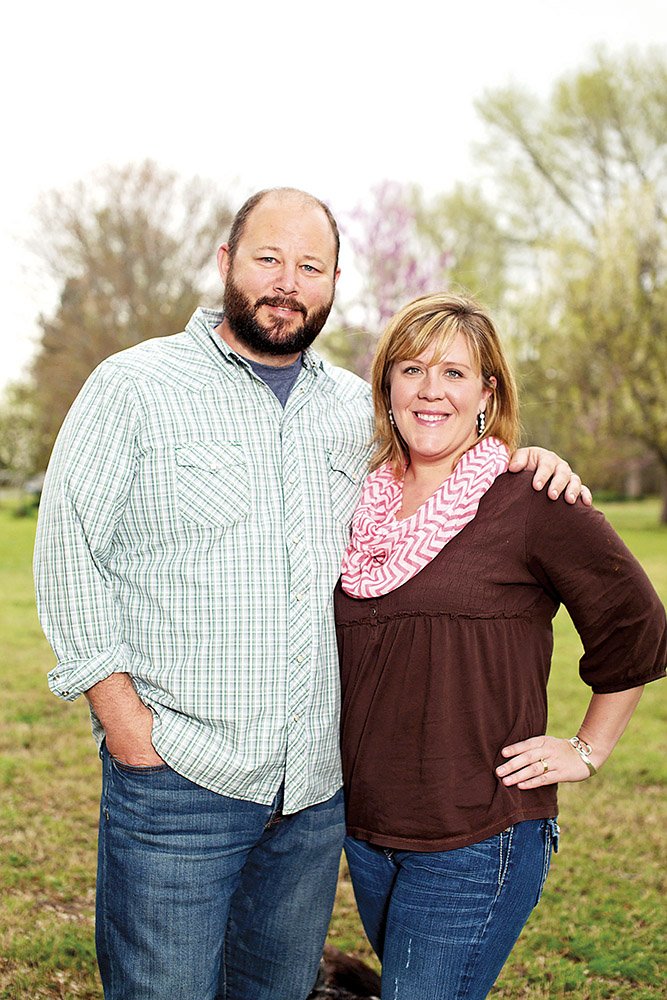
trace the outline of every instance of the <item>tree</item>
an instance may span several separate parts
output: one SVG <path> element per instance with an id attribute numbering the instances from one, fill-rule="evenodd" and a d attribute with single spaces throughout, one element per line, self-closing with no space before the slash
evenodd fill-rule
<path id="1" fill-rule="evenodd" d="M 654 192 L 634 193 L 599 228 L 595 254 L 571 254 L 562 264 L 557 288 L 552 289 L 554 304 L 557 296 L 560 306 L 550 341 L 542 355 L 556 375 L 551 379 L 551 392 L 570 397 L 570 417 L 582 433 L 594 431 L 590 445 L 596 447 L 606 438 L 614 442 L 613 449 L 602 449 L 603 461 L 622 466 L 618 458 L 626 458 L 626 471 L 630 473 L 641 458 L 642 449 L 649 452 L 659 464 L 667 484 L 667 422 L 664 403 L 667 388 L 667 246 L 664 223 L 656 216 Z M 562 331 L 569 355 L 563 364 L 554 357 Z M 665 490 L 662 520 L 667 522 L 667 494 Z"/>
<path id="2" fill-rule="evenodd" d="M 605 218 L 610 207 L 623 200 L 628 190 L 654 189 L 658 216 L 664 222 L 667 150 L 664 139 L 667 132 L 667 64 L 663 50 L 611 58 L 600 49 L 594 54 L 592 67 L 558 81 L 546 106 L 519 88 L 512 87 L 485 94 L 477 103 L 476 108 L 491 129 L 484 152 L 500 190 L 499 211 L 512 241 L 535 247 L 549 247 L 556 233 L 568 232 L 590 246 L 596 243 L 599 222 Z"/>
<path id="3" fill-rule="evenodd" d="M 38 422 L 34 396 L 30 384 L 21 382 L 7 384 L 0 398 L 0 469 L 5 477 L 15 485 L 21 485 L 32 475 L 40 470 L 39 457 L 39 437 Z"/>
<path id="4" fill-rule="evenodd" d="M 418 218 L 421 194 L 416 186 L 386 181 L 373 188 L 368 199 L 356 206 L 341 222 L 341 229 L 352 248 L 361 284 L 358 294 L 343 306 L 339 301 L 336 307 L 337 328 L 325 335 L 322 346 L 339 363 L 352 367 L 364 377 L 368 374 L 377 338 L 389 318 L 410 299 L 441 287 L 448 281 L 450 254 L 420 227 Z"/>
<path id="5" fill-rule="evenodd" d="M 488 94 L 477 105 L 492 134 L 485 153 L 493 164 L 498 194 L 498 214 L 513 252 L 514 273 L 524 281 L 523 306 L 518 308 L 524 336 L 520 349 L 530 377 L 524 383 L 534 413 L 551 415 L 554 445 L 568 437 L 567 424 L 599 451 L 633 461 L 650 451 L 662 468 L 665 485 L 663 520 L 667 520 L 667 443 L 661 403 L 667 396 L 667 221 L 665 213 L 667 178 L 667 63 L 663 52 L 656 50 L 639 56 L 632 53 L 613 59 L 598 51 L 590 68 L 559 81 L 545 106 L 515 88 Z M 608 437 L 613 448 L 602 446 Z"/>
<path id="6" fill-rule="evenodd" d="M 448 266 L 447 283 L 465 290 L 491 308 L 499 309 L 504 301 L 508 286 L 508 242 L 497 221 L 495 210 L 478 187 L 459 184 L 450 192 L 427 199 L 419 192 L 416 201 L 416 223 L 418 230 L 439 254 L 446 255 Z"/>
<path id="7" fill-rule="evenodd" d="M 426 196 L 419 186 L 386 181 L 372 189 L 370 197 L 342 219 L 341 229 L 355 253 L 356 269 L 361 283 L 356 297 L 345 303 L 339 298 L 334 314 L 334 327 L 323 336 L 323 347 L 334 360 L 367 376 L 377 339 L 390 316 L 414 297 L 453 286 L 472 293 L 494 308 L 501 303 L 507 282 L 506 265 L 507 256 L 505 239 L 496 222 L 493 208 L 477 189 L 459 185 L 450 193 Z"/>
<path id="8" fill-rule="evenodd" d="M 62 419 L 91 370 L 105 357 L 148 338 L 170 334 L 181 330 L 212 284 L 208 276 L 217 275 L 213 261 L 216 247 L 222 240 L 233 217 L 224 199 L 207 183 L 197 179 L 186 182 L 150 162 L 105 170 L 100 175 L 81 181 L 68 190 L 51 192 L 42 199 L 37 211 L 37 231 L 32 245 L 60 292 L 55 314 L 40 316 L 41 341 L 31 370 L 42 427 L 42 461 L 46 459 Z"/>

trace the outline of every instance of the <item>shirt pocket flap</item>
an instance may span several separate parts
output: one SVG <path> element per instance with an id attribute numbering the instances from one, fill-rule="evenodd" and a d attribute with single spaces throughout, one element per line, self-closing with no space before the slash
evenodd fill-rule
<path id="1" fill-rule="evenodd" d="M 329 481 L 332 513 L 335 519 L 347 527 L 351 520 L 353 511 L 360 492 L 362 483 L 367 471 L 367 453 L 358 451 L 337 449 L 327 451 Z"/>
<path id="2" fill-rule="evenodd" d="M 360 485 L 367 472 L 367 456 L 364 454 L 360 455 L 358 451 L 344 450 L 329 450 L 327 454 L 330 469 L 335 472 L 342 473 L 353 483 Z"/>
<path id="3" fill-rule="evenodd" d="M 200 440 L 177 445 L 175 449 L 175 458 L 177 466 L 187 468 L 192 468 L 217 472 L 224 468 L 233 471 L 239 463 L 245 464 L 244 454 L 240 442 L 233 441 L 227 442 Z"/>
<path id="4" fill-rule="evenodd" d="M 176 445 L 175 452 L 178 509 L 181 519 L 186 522 L 206 526 L 228 526 L 246 518 L 250 508 L 250 485 L 247 459 L 240 442 L 232 441 L 197 440 Z"/>

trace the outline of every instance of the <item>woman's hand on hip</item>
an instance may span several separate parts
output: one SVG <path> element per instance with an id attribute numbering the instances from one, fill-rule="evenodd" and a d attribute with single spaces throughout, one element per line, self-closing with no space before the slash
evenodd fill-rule
<path id="1" fill-rule="evenodd" d="M 568 740 L 545 735 L 535 737 L 504 747 L 500 753 L 509 760 L 496 769 L 496 774 L 506 786 L 516 786 L 521 789 L 530 789 L 562 782 L 575 782 L 585 780 L 590 774 L 590 770 Z"/>

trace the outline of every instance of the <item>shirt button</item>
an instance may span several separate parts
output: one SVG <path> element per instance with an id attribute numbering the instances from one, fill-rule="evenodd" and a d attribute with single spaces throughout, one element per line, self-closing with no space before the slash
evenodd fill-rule
<path id="1" fill-rule="evenodd" d="M 301 664 L 304 660 L 304 656 L 303 655 L 299 655 L 296 659 L 297 663 Z"/>
<path id="2" fill-rule="evenodd" d="M 371 610 L 371 615 L 373 616 L 377 616 L 378 612 L 378 611 L 377 607 L 373 607 L 369 610 Z"/>

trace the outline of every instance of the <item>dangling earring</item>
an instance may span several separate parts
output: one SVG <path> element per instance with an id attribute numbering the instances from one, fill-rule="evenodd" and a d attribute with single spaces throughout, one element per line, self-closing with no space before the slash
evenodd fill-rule
<path id="1" fill-rule="evenodd" d="M 486 423 L 485 412 L 484 410 L 478 412 L 476 424 L 477 428 L 477 432 L 478 436 L 482 436 L 485 430 Z"/>
<path id="2" fill-rule="evenodd" d="M 389 408 L 388 413 L 389 421 L 392 427 L 395 427 L 395 421 L 392 410 L 390 409 Z"/>

